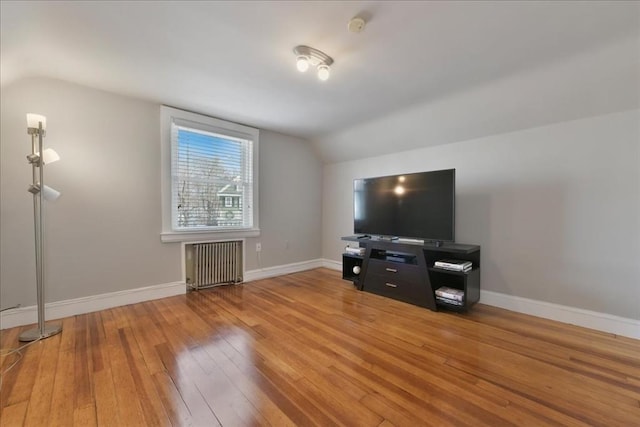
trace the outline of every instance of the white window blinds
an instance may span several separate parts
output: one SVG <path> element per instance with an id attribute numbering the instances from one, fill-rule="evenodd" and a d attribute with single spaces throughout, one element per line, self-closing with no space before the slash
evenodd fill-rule
<path id="1" fill-rule="evenodd" d="M 171 122 L 172 156 L 172 218 L 174 230 L 233 229 L 247 229 L 253 227 L 253 141 L 233 132 L 228 133 L 221 129 L 211 129 L 204 125 L 176 119 Z M 227 203 L 235 198 L 239 199 L 237 203 Z"/>

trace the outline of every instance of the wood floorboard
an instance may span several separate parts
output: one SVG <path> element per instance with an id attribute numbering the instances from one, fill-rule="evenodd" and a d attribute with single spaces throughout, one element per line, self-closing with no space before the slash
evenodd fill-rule
<path id="1" fill-rule="evenodd" d="M 319 269 L 235 286 L 225 286 L 63 319 L 63 333 L 26 347 L 16 365 L 2 376 L 0 395 L 0 426 L 313 426 L 547 426 L 640 426 L 640 341 L 477 304 L 468 314 L 436 312 L 356 290 L 335 271 Z M 19 348 L 18 335 L 32 325 L 1 331 L 0 348 Z M 2 353 L 0 367 L 4 372 L 18 357 Z"/>
<path id="2" fill-rule="evenodd" d="M 47 414 L 50 413 L 54 379 L 57 368 L 57 364 L 59 357 L 59 350 L 60 340 L 52 340 L 43 342 L 43 351 L 40 360 L 39 367 L 31 393 L 28 409 L 25 418 L 25 424 L 34 425 L 45 425 L 47 422 Z"/>

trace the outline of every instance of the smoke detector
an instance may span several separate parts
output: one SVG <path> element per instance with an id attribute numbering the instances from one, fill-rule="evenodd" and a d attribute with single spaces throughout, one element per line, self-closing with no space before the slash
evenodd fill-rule
<path id="1" fill-rule="evenodd" d="M 355 33 L 359 33 L 363 31 L 365 27 L 365 20 L 359 17 L 353 17 L 348 23 L 348 28 L 349 32 Z"/>

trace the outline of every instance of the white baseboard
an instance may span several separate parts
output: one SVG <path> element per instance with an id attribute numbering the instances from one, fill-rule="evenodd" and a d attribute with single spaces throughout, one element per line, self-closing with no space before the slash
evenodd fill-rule
<path id="1" fill-rule="evenodd" d="M 49 303 L 45 304 L 45 317 L 47 321 L 101 310 L 151 300 L 177 295 L 186 294 L 186 285 L 182 282 L 169 283 L 97 295 Z M 37 322 L 37 306 L 28 306 L 7 311 L 0 313 L 0 330 L 18 326 L 32 324 Z"/>
<path id="2" fill-rule="evenodd" d="M 312 269 L 323 267 L 323 260 L 319 259 L 312 260 L 265 268 L 247 271 L 244 274 L 244 282 L 249 282 L 262 279 L 279 276 Z"/>
<path id="3" fill-rule="evenodd" d="M 341 262 L 328 259 L 322 259 L 322 266 L 325 268 L 331 269 L 333 270 L 342 271 L 342 264 Z"/>
<path id="4" fill-rule="evenodd" d="M 593 311 L 489 291 L 481 290 L 481 303 L 539 317 L 633 338 L 640 339 L 640 320 L 631 319 Z M 164 284 L 50 303 L 45 305 L 45 316 L 47 320 L 57 319 L 135 303 L 177 295 L 186 293 L 186 286 L 182 281 Z M 343 270 L 341 262 L 325 259 L 307 261 L 248 271 L 244 273 L 244 281 L 248 282 L 322 267 L 339 271 Z M 31 306 L 0 312 L 0 329 L 37 323 L 37 306 Z"/>
<path id="5" fill-rule="evenodd" d="M 186 294 L 186 286 L 183 281 L 164 284 L 79 298 L 49 303 L 45 304 L 45 317 L 47 321 L 135 303 L 177 295 Z M 248 271 L 244 275 L 245 282 L 283 275 L 323 267 L 323 260 L 313 260 Z M 19 326 L 37 323 L 37 306 L 31 306 L 4 311 L 0 313 L 0 329 L 4 329 Z"/>
<path id="6" fill-rule="evenodd" d="M 640 339 L 640 320 L 631 319 L 593 311 L 567 306 L 489 291 L 481 290 L 480 299 L 481 303 L 521 313 L 566 323 L 632 338 Z M 323 267 L 340 271 L 342 270 L 342 263 L 338 261 L 323 259 Z"/>
<path id="7" fill-rule="evenodd" d="M 631 319 L 603 313 L 567 306 L 489 291 L 481 290 L 480 303 L 502 308 L 517 312 L 553 320 L 637 339 L 640 339 L 640 320 Z"/>

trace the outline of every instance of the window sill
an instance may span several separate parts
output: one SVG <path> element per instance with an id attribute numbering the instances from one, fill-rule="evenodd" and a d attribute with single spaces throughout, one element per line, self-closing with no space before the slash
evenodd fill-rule
<path id="1" fill-rule="evenodd" d="M 238 238 L 255 237 L 260 236 L 260 229 L 238 229 L 234 230 L 212 231 L 178 231 L 162 232 L 160 236 L 163 243 L 180 242 L 191 242 L 206 241 L 230 239 Z"/>

